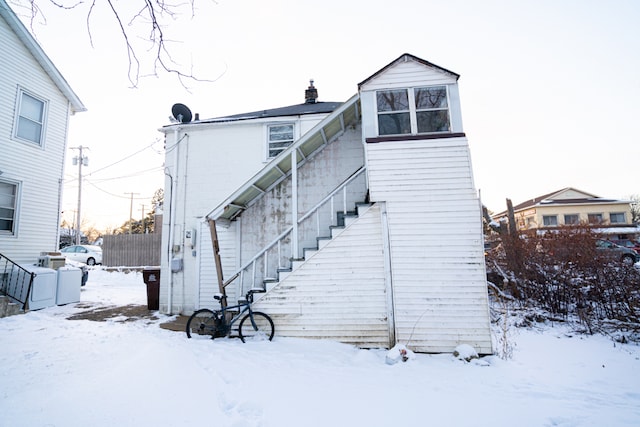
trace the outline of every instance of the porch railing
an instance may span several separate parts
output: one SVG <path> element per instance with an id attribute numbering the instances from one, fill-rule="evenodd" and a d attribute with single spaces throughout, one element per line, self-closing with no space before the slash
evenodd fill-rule
<path id="1" fill-rule="evenodd" d="M 22 309 L 25 309 L 29 294 L 35 277 L 35 273 L 30 272 L 25 269 L 5 256 L 0 253 L 0 294 L 5 295 L 22 304 Z"/>
<path id="2" fill-rule="evenodd" d="M 242 266 L 222 284 L 225 288 L 235 282 L 238 287 L 236 295 L 243 295 L 250 288 L 264 288 L 264 281 L 277 281 L 280 271 L 288 271 L 291 267 L 291 261 L 301 259 L 300 254 L 291 253 L 295 245 L 291 245 L 293 226 L 290 226 L 281 233 Z M 364 197 L 364 190 L 360 192 L 351 188 L 357 186 L 364 189 L 364 183 L 357 182 L 359 178 L 364 179 L 365 166 L 355 172 L 299 218 L 296 225 L 299 230 L 299 238 L 309 247 L 317 246 L 317 238 L 322 236 L 322 230 L 329 230 L 330 226 L 338 225 L 338 213 L 346 215 L 350 207 L 348 193 L 361 193 Z M 360 202 L 364 199 L 359 196 Z"/>

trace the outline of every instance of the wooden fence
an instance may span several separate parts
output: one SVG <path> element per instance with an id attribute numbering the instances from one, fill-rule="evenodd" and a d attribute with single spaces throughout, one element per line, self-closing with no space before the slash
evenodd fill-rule
<path id="1" fill-rule="evenodd" d="M 103 265 L 112 267 L 125 266 L 159 266 L 161 254 L 161 233 L 155 233 L 153 234 L 133 234 L 107 235 L 103 236 Z"/>

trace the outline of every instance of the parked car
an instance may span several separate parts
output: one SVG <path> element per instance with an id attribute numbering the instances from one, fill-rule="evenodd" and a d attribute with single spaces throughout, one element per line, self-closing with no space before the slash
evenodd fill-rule
<path id="1" fill-rule="evenodd" d="M 613 242 L 617 244 L 618 245 L 631 249 L 635 250 L 636 252 L 640 251 L 640 242 L 627 239 L 620 239 L 618 240 L 610 240 Z"/>
<path id="2" fill-rule="evenodd" d="M 596 249 L 600 251 L 605 251 L 609 255 L 620 260 L 623 264 L 628 265 L 632 265 L 640 261 L 640 255 L 635 250 L 624 247 L 617 244 L 611 241 L 598 239 L 596 242 Z"/>
<path id="3" fill-rule="evenodd" d="M 63 248 L 60 252 L 64 257 L 73 261 L 84 263 L 90 266 L 97 264 L 102 264 L 102 248 L 98 246 L 88 245 L 73 245 Z"/>

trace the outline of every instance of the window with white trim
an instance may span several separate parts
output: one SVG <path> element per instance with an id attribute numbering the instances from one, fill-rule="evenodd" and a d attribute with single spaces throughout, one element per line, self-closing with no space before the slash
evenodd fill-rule
<path id="1" fill-rule="evenodd" d="M 610 213 L 610 223 L 613 224 L 622 224 L 626 223 L 625 218 L 625 214 L 624 212 L 620 212 L 618 213 Z"/>
<path id="2" fill-rule="evenodd" d="M 0 180 L 0 234 L 15 234 L 18 191 L 18 185 L 14 183 Z"/>
<path id="3" fill-rule="evenodd" d="M 557 215 L 544 215 L 543 218 L 543 225 L 546 226 L 557 226 L 558 224 Z"/>
<path id="4" fill-rule="evenodd" d="M 272 158 L 278 155 L 294 142 L 294 124 L 277 124 L 277 125 L 268 125 L 268 158 Z"/>
<path id="5" fill-rule="evenodd" d="M 430 86 L 416 88 L 385 90 L 376 92 L 376 99 L 378 123 L 378 135 L 386 135 L 425 134 L 451 132 L 451 125 L 447 86 Z"/>
<path id="6" fill-rule="evenodd" d="M 579 223 L 579 215 L 577 214 L 565 214 L 564 217 L 564 224 L 567 225 L 578 225 Z"/>
<path id="7" fill-rule="evenodd" d="M 588 216 L 588 223 L 591 224 L 601 224 L 603 221 L 603 217 L 602 213 L 589 213 Z"/>
<path id="8" fill-rule="evenodd" d="M 42 146 L 43 135 L 44 135 L 46 114 L 47 106 L 47 102 L 32 95 L 20 89 L 18 97 L 18 115 L 16 119 L 15 130 L 15 138 L 37 144 Z"/>

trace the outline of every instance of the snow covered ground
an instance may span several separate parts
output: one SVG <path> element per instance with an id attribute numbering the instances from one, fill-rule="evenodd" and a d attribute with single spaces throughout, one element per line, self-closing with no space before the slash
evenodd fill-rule
<path id="1" fill-rule="evenodd" d="M 157 326 L 168 318 L 132 322 L 68 320 L 69 316 L 88 309 L 72 304 L 0 319 L 0 426 L 54 426 L 58 427 L 169 426 L 207 425 L 240 427 L 383 426 L 599 426 L 640 426 L 640 346 L 618 344 L 603 336 L 575 336 L 561 326 L 512 330 L 513 358 L 505 361 L 493 355 L 471 363 L 458 360 L 449 354 L 435 355 L 419 354 L 405 363 L 385 364 L 386 350 L 363 350 L 335 342 L 287 339 L 276 336 L 273 342 L 243 343 L 239 339 L 188 340 L 185 334 L 168 331 Z M 146 290 L 141 273 L 108 272 L 94 268 L 81 295 L 82 304 L 146 304 Z"/>

